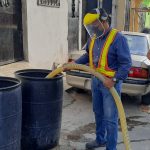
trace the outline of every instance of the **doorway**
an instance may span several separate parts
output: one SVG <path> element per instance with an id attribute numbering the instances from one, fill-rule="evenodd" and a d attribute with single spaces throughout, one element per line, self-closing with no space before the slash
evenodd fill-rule
<path id="1" fill-rule="evenodd" d="M 23 60 L 23 49 L 22 30 L 22 7 L 21 0 L 0 0 L 0 65 L 2 65 L 18 61 Z"/>

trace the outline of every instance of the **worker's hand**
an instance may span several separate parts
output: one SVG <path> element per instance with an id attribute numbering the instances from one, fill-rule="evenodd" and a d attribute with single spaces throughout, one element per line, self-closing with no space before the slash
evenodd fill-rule
<path id="1" fill-rule="evenodd" d="M 112 88 L 115 84 L 115 82 L 111 79 L 113 78 L 104 77 L 105 79 L 103 83 L 105 87 L 110 88 Z"/>
<path id="2" fill-rule="evenodd" d="M 147 54 L 147 57 L 150 61 L 150 49 Z"/>

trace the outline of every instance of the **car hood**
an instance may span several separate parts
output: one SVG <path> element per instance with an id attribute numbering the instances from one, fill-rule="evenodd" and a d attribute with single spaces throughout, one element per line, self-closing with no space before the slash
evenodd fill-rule
<path id="1" fill-rule="evenodd" d="M 150 66 L 150 60 L 148 60 L 146 56 L 132 55 L 134 54 L 131 55 L 132 61 L 132 66 L 137 67 L 148 68 L 146 67 Z"/>
<path id="2" fill-rule="evenodd" d="M 132 66 L 137 67 L 147 68 L 147 66 L 150 66 L 150 60 L 148 60 L 146 56 L 135 55 L 131 54 L 132 62 Z M 79 50 L 81 51 L 76 51 L 71 53 L 70 58 L 75 60 L 79 58 L 81 56 L 87 51 L 83 50 Z"/>

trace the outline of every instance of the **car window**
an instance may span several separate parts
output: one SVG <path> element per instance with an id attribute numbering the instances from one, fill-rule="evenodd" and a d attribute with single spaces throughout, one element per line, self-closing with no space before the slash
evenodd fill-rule
<path id="1" fill-rule="evenodd" d="M 124 36 L 126 37 L 129 47 L 131 54 L 140 55 L 144 55 L 144 57 L 147 53 L 148 49 L 148 42 L 146 37 L 144 36 L 131 35 L 125 34 Z"/>

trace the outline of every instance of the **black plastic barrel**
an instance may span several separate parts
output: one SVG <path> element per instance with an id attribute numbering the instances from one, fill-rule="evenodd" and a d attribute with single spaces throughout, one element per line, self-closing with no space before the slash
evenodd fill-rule
<path id="1" fill-rule="evenodd" d="M 21 140 L 21 124 L 22 106 L 22 102 L 21 87 L 21 83 L 19 80 L 12 78 L 4 77 L 0 77 L 0 150 L 20 150 L 21 146 L 20 142 Z"/>
<path id="2" fill-rule="evenodd" d="M 57 77 L 51 79 L 47 79 L 45 78 L 50 72 L 50 70 L 33 69 L 30 69 L 26 70 L 22 70 L 18 71 L 15 73 L 17 78 L 19 78 L 22 82 L 23 105 L 22 128 L 22 150 L 49 150 L 49 149 L 54 147 L 58 144 L 60 135 L 61 122 L 62 112 L 63 88 L 63 82 L 62 75 L 58 75 Z"/>

